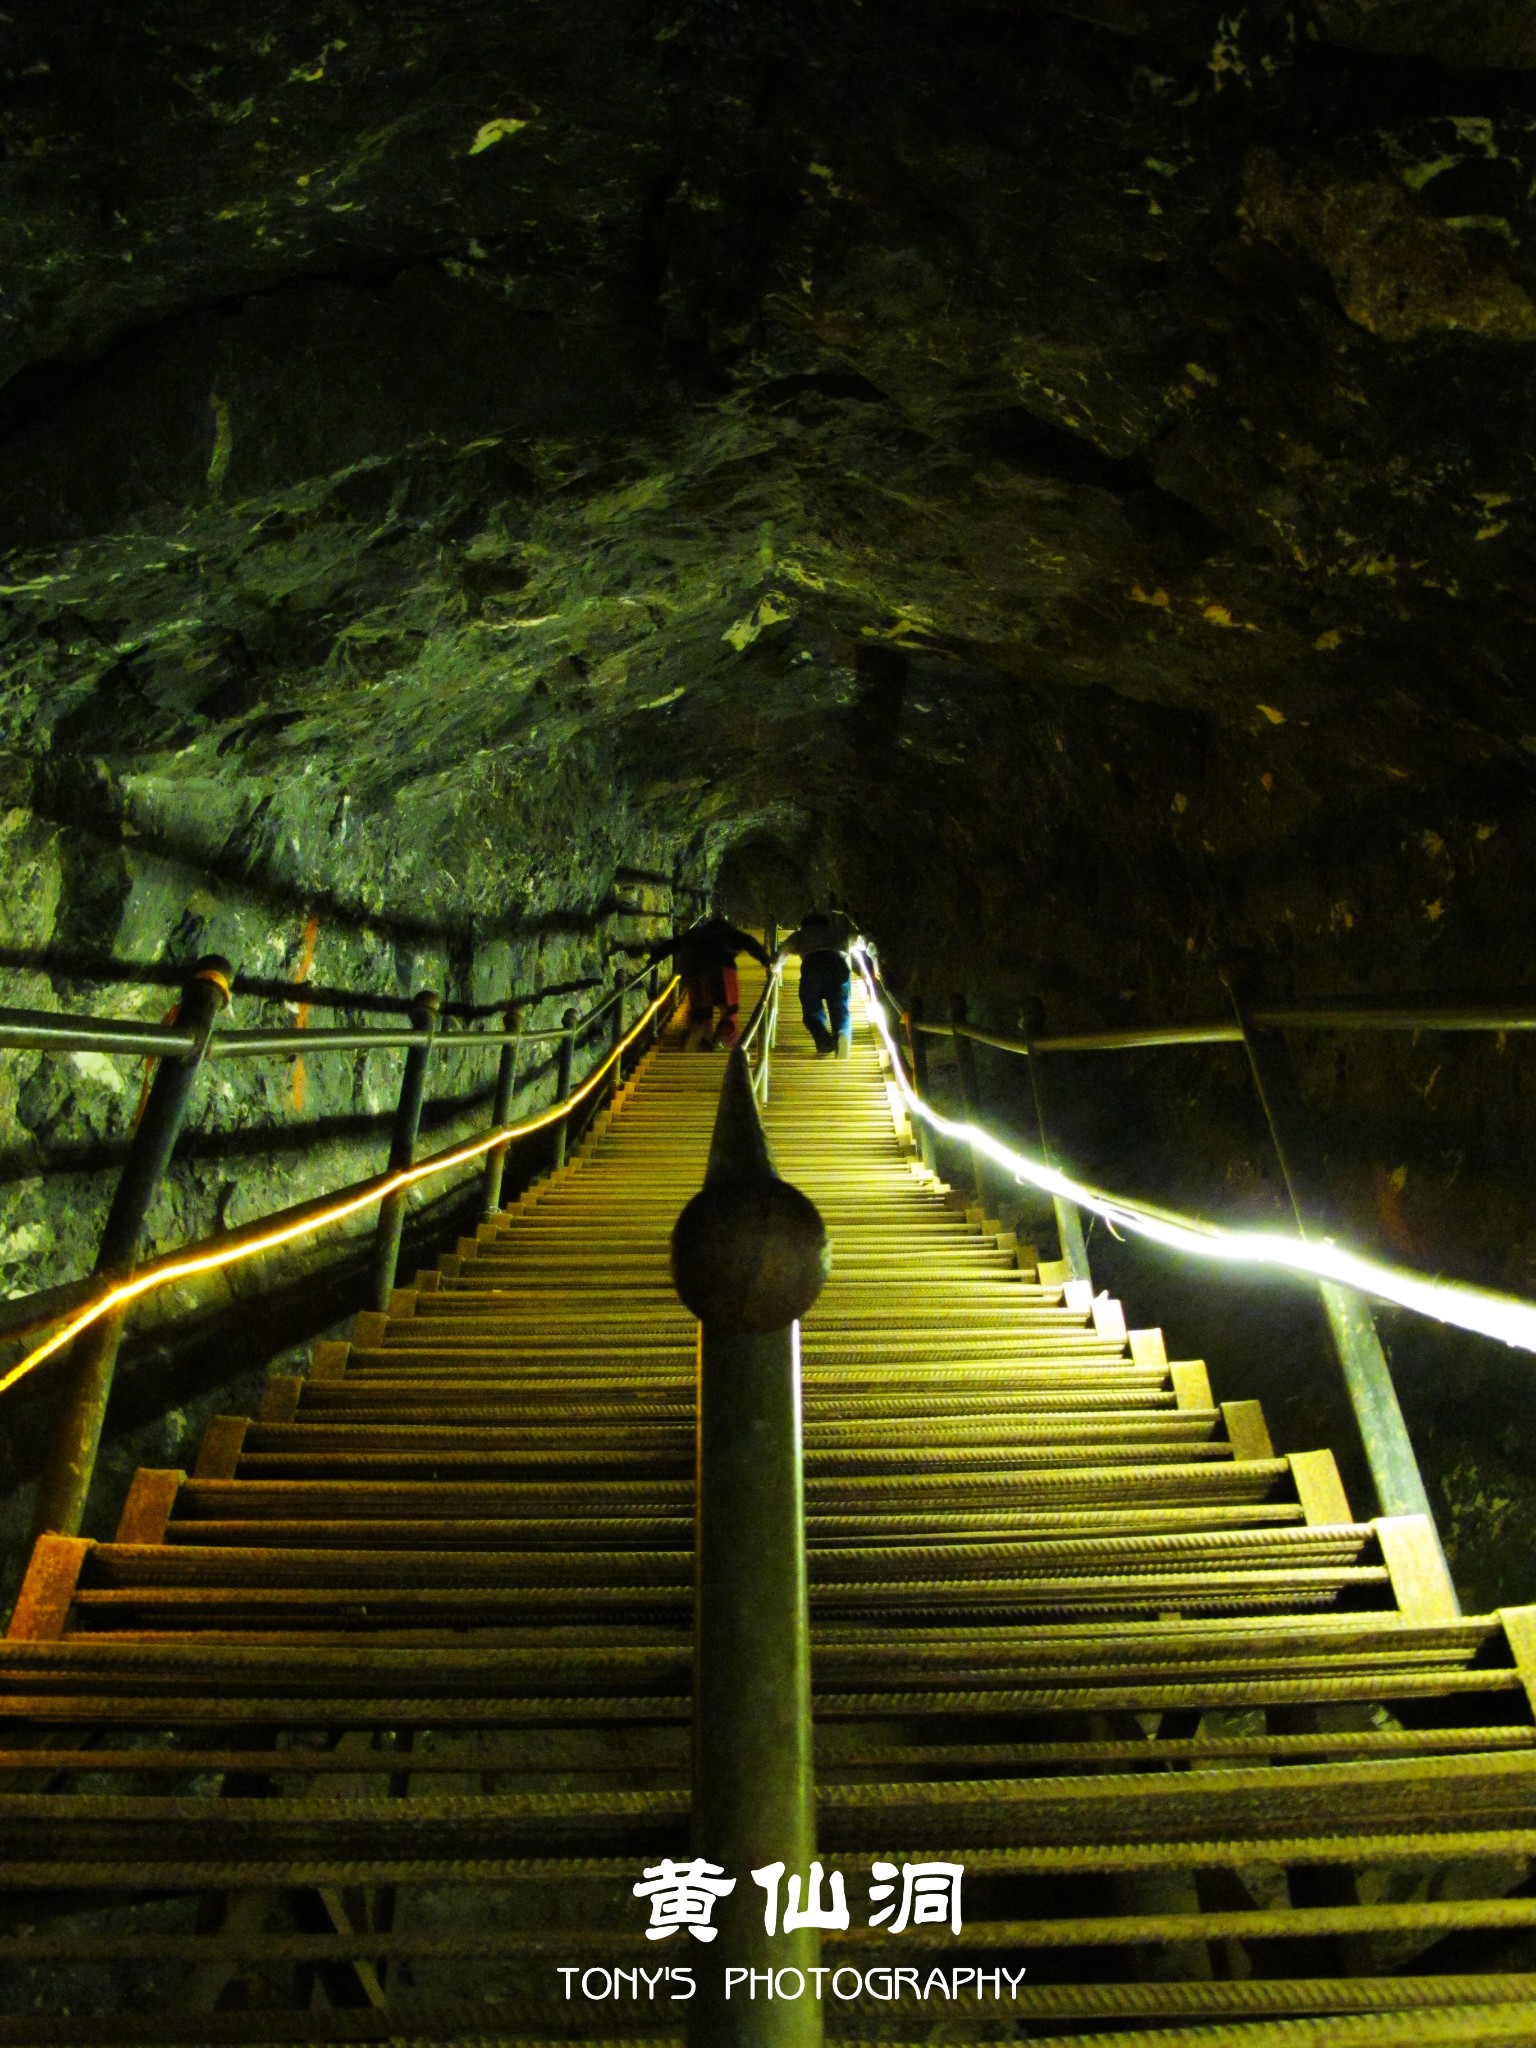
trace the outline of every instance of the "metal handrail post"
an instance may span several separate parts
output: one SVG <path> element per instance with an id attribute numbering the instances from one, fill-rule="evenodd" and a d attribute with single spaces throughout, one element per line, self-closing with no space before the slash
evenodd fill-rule
<path id="1" fill-rule="evenodd" d="M 658 958 L 651 966 L 646 978 L 646 1002 L 648 1008 L 655 1005 L 661 989 L 661 963 Z M 665 1021 L 659 1013 L 654 1019 L 647 1035 L 647 1046 L 655 1046 L 664 1028 Z"/>
<path id="2" fill-rule="evenodd" d="M 1319 1280 L 1319 1292 L 1382 1515 L 1424 1516 L 1444 1562 L 1437 1526 L 1369 1302 L 1358 1290 Z M 1305 1145 L 1308 1118 L 1288 1050 L 1277 1033 L 1253 1028 L 1241 1002 L 1234 996 L 1250 1068 L 1300 1237 L 1311 1236 L 1308 1218 L 1314 1207 L 1304 1183 L 1305 1174 L 1296 1147 Z"/>
<path id="3" fill-rule="evenodd" d="M 515 1034 L 509 1043 L 502 1045 L 498 1066 L 492 1113 L 492 1128 L 504 1126 L 510 1122 L 517 1084 L 521 1042 L 522 1011 L 515 1003 L 506 1010 L 505 1027 Z M 499 1213 L 506 1157 L 510 1143 L 510 1139 L 488 1152 L 483 1171 L 482 1196 L 482 1215 L 487 1221 Z"/>
<path id="4" fill-rule="evenodd" d="M 798 1322 L 819 1294 L 827 1269 L 826 1233 L 813 1202 L 774 1173 L 754 1098 L 747 1054 L 738 1046 L 727 1065 L 704 1186 L 687 1205 L 672 1235 L 673 1274 L 681 1298 L 699 1319 L 692 1815 L 694 1852 L 736 1881 L 715 1912 L 719 1933 L 689 2012 L 691 2048 L 820 2048 L 823 2035 L 820 1999 L 725 1999 L 726 1969 L 815 1969 L 820 1961 L 816 1927 L 768 1935 L 764 1894 L 750 1873 L 780 1864 L 779 1906 L 792 1873 L 808 1887 L 816 1842 Z"/>
<path id="5" fill-rule="evenodd" d="M 926 1046 L 920 1033 L 914 1027 L 914 1019 L 921 1019 L 920 999 L 914 997 L 908 1007 L 899 1013 L 907 1044 L 914 1089 L 924 1101 L 930 1095 Z M 932 1172 L 937 1170 L 937 1154 L 932 1131 L 921 1117 L 914 1117 L 912 1121 L 921 1163 Z"/>
<path id="6" fill-rule="evenodd" d="M 411 1047 L 407 1053 L 391 1137 L 388 1165 L 390 1172 L 413 1165 L 432 1046 L 429 1042 Z M 386 1311 L 395 1282 L 403 1235 L 407 1196 L 403 1189 L 385 1196 L 380 1204 L 373 1244 L 373 1301 L 376 1309 Z M 440 998 L 435 991 L 421 991 L 413 998 L 411 1016 L 413 1029 L 435 1034 L 440 1010 Z"/>
<path id="7" fill-rule="evenodd" d="M 1080 1208 L 1063 1196 L 1053 1195 L 1052 1202 L 1061 1260 L 1066 1264 L 1069 1278 L 1075 1281 L 1092 1281 Z M 1051 1142 L 1047 1103 L 1050 1091 L 1043 1074 L 1041 1061 L 1034 1048 L 1039 1016 L 1038 1006 L 1032 1003 L 1027 1009 L 1025 1019 L 1028 1075 L 1042 1155 L 1048 1165 L 1055 1166 L 1057 1161 Z"/>
<path id="8" fill-rule="evenodd" d="M 562 1102 L 571 1092 L 575 1042 L 575 1030 L 578 1020 L 578 1012 L 573 1008 L 567 1008 L 562 1017 L 563 1035 L 561 1039 L 558 1057 L 555 1102 Z M 565 1164 L 567 1153 L 569 1118 L 568 1112 L 554 1126 L 552 1166 L 557 1170 Z"/>
<path id="9" fill-rule="evenodd" d="M 746 1056 L 751 1087 L 756 1102 L 760 1105 L 768 1099 L 772 1053 L 775 1041 L 782 980 L 781 973 L 771 963 L 764 988 L 739 1039 L 737 1048 Z"/>
<path id="10" fill-rule="evenodd" d="M 198 961 L 182 990 L 177 1010 L 178 1026 L 193 1033 L 193 1048 L 183 1056 L 159 1060 L 104 1226 L 93 1271 L 102 1279 L 126 1279 L 135 1268 L 149 1206 L 168 1164 L 185 1119 L 215 1021 L 228 1002 L 233 968 L 222 956 L 210 955 Z M 124 1324 L 124 1313 L 109 1314 L 77 1336 L 66 1365 L 66 1399 L 43 1467 L 33 1532 L 78 1535 L 92 1481 Z"/>
<path id="11" fill-rule="evenodd" d="M 965 1120 L 976 1125 L 980 1120 L 979 1086 L 973 1042 L 953 1026 L 965 1024 L 967 1008 L 965 997 L 957 993 L 950 998 L 951 1041 L 955 1058 Z M 973 1145 L 969 1150 L 972 1181 L 977 1201 L 985 1206 L 987 1199 L 986 1178 L 980 1154 Z"/>
<path id="12" fill-rule="evenodd" d="M 604 1089 L 606 1102 L 612 1102 L 623 1082 L 623 1059 L 619 1051 L 625 1028 L 625 1003 L 629 977 L 626 969 L 621 965 L 615 971 L 615 998 L 611 1012 L 610 1041 L 609 1050 L 614 1059 L 611 1077 Z"/>
<path id="13" fill-rule="evenodd" d="M 780 977 L 770 969 L 768 986 L 765 992 L 767 1006 L 762 1025 L 750 1055 L 752 1062 L 754 1095 L 760 1107 L 768 1102 L 771 1085 L 771 1058 L 776 1027 L 780 985 Z"/>
<path id="14" fill-rule="evenodd" d="M 1514 991 L 1501 1000 L 1408 996 L 1263 1003 L 1247 1013 L 1254 1028 L 1395 1032 L 1536 1033 L 1536 1009 L 1524 991 Z M 152 1058 L 184 1056 L 194 1049 L 192 1034 L 179 1026 L 0 1006 L 0 1050 L 95 1051 Z M 964 1024 L 959 1032 L 974 1043 L 1016 1054 L 1141 1049 L 1242 1043 L 1242 1027 L 1233 1021 L 1162 1025 L 1039 1037 L 1032 1042 Z M 413 1043 L 410 1027 L 352 1027 L 221 1030 L 205 1055 L 214 1060 L 298 1053 L 310 1055 L 393 1049 Z M 313 995 L 314 1002 L 342 1008 L 371 999 L 336 991 Z M 272 984 L 259 979 L 246 985 L 247 992 L 270 995 L 284 988 L 297 995 L 305 984 Z M 916 1031 L 945 1037 L 956 1027 L 923 1021 L 913 1012 Z M 447 1005 L 444 1013 L 470 1019 L 483 1013 L 483 1006 Z M 525 1003 L 592 983 L 583 981 L 525 995 Z M 558 1029 L 525 1032 L 526 1042 L 560 1036 Z M 488 1043 L 501 1044 L 501 1033 L 474 1034 Z"/>

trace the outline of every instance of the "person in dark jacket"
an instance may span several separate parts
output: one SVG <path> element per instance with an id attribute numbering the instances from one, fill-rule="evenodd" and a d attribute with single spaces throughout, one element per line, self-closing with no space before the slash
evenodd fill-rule
<path id="1" fill-rule="evenodd" d="M 847 1057 L 851 1051 L 851 1024 L 849 1004 L 851 981 L 849 948 L 857 934 L 852 922 L 840 911 L 812 910 L 805 915 L 798 929 L 785 940 L 780 951 L 797 953 L 801 958 L 800 995 L 803 1022 L 815 1042 L 818 1056 Z"/>
<path id="2" fill-rule="evenodd" d="M 711 916 L 690 927 L 674 944 L 674 962 L 687 990 L 689 1009 L 687 1043 L 702 1051 L 734 1047 L 739 1036 L 737 956 L 746 951 L 766 968 L 772 964 L 760 942 L 721 916 Z"/>

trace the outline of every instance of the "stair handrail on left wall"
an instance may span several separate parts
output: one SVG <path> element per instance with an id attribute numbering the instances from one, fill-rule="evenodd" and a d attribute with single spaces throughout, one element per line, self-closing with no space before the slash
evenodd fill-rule
<path id="1" fill-rule="evenodd" d="M 373 1254 L 373 1303 L 386 1307 L 398 1260 L 407 1194 L 411 1187 L 477 1163 L 483 1172 L 486 1198 L 499 1197 L 505 1158 L 512 1143 L 552 1127 L 560 1146 L 574 1117 L 643 1036 L 659 1031 L 681 988 L 675 975 L 662 986 L 659 958 L 645 983 L 631 983 L 621 969 L 611 989 L 582 1016 L 569 1011 L 558 1030 L 526 1031 L 515 1009 L 492 1031 L 440 1031 L 437 996 L 425 990 L 414 999 L 410 1029 L 217 1032 L 214 1027 L 229 998 L 232 968 L 221 956 L 206 956 L 190 971 L 173 1025 L 144 1027 L 128 1020 L 64 1019 L 53 1013 L 0 1012 L 0 1046 L 148 1053 L 158 1061 L 113 1199 L 94 1270 L 87 1279 L 33 1298 L 38 1313 L 29 1321 L 26 1300 L 14 1305 L 4 1336 L 53 1332 L 0 1377 L 1 1394 L 56 1358 L 67 1380 L 62 1412 L 45 1458 L 33 1534 L 77 1535 L 89 1493 L 127 1311 L 147 1294 L 201 1274 L 266 1255 L 378 1205 Z M 137 1257 L 148 1209 L 183 1126 L 198 1073 L 206 1058 L 399 1048 L 408 1050 L 387 1171 L 140 1264 Z M 414 1158 L 429 1062 L 434 1052 L 494 1047 L 501 1052 L 490 1131 L 418 1162 Z M 521 1046 L 553 1038 L 562 1043 L 558 1099 L 529 1118 L 507 1122 Z M 571 1078 L 576 1042 L 611 1011 L 605 1046 L 579 1084 Z M 623 1026 L 625 1000 L 633 989 L 644 990 L 644 1009 L 627 1031 Z"/>
<path id="2" fill-rule="evenodd" d="M 1007 1040 L 973 1030 L 960 1010 L 945 1028 L 926 1024 L 891 994 L 871 949 L 862 940 L 853 951 L 868 1006 L 903 1112 L 925 1136 L 927 1164 L 936 1136 L 967 1147 L 978 1200 L 986 1203 L 991 1173 L 1050 1194 L 1054 1204 L 1063 1255 L 1057 1271 L 1071 1303 L 1074 1285 L 1083 1291 L 1075 1307 L 1089 1307 L 1093 1293 L 1079 1217 L 1084 1208 L 1123 1230 L 1198 1257 L 1268 1266 L 1317 1283 L 1381 1515 L 1422 1518 L 1448 1588 L 1454 1583 L 1367 1297 L 1372 1294 L 1422 1313 L 1435 1314 L 1437 1302 L 1444 1320 L 1536 1350 L 1536 1304 L 1374 1262 L 1308 1232 L 1272 1106 L 1272 1067 L 1261 1060 L 1249 1014 L 1239 1007 L 1236 1039 L 1246 1043 L 1272 1136 L 1291 1195 L 1298 1232 L 1294 1241 L 1274 1231 L 1240 1231 L 1118 1196 L 1075 1179 L 1053 1161 L 1046 1134 L 1036 1066 L 1047 1039 Z M 1028 1057 L 1043 1157 L 1016 1151 L 979 1123 L 978 1088 L 969 1056 L 976 1041 Z M 943 1030 L 951 1036 L 956 1051 L 965 1116 L 958 1121 L 940 1114 L 925 1097 L 926 1071 L 919 1034 Z M 1155 1043 L 1211 1043 L 1205 1027 L 1196 1027 L 1187 1042 L 1160 1036 Z M 907 1043 L 904 1051 L 891 1019 L 899 1020 Z M 1096 1041 L 1092 1050 L 1114 1049 Z"/>

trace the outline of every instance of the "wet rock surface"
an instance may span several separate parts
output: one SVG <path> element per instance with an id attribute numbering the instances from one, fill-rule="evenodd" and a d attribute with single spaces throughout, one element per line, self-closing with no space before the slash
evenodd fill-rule
<path id="1" fill-rule="evenodd" d="M 476 1001 L 601 972 L 659 924 L 623 918 L 624 870 L 697 881 L 718 869 L 768 917 L 834 887 L 880 932 L 896 979 L 1008 1031 L 1035 999 L 1054 1028 L 1224 1015 L 1233 963 L 1269 994 L 1528 987 L 1536 714 L 1530 695 L 1536 286 L 1530 238 L 1536 17 L 1525 0 L 1179 4 L 579 5 L 198 8 L 157 1 L 12 21 L 0 129 L 0 529 L 0 784 L 6 1002 L 162 1015 L 172 992 L 107 974 L 164 971 L 215 945 L 255 975 L 317 980 L 402 999 L 428 981 Z M 1530 1058 L 1522 1039 L 1296 1039 L 1343 1229 L 1399 1259 L 1531 1293 Z M 1061 1146 L 1098 1179 L 1224 1213 L 1282 1213 L 1241 1066 L 1189 1051 L 1064 1069 Z M 138 1090 L 136 1069 L 8 1056 L 0 1065 L 0 1275 L 14 1292 L 82 1269 Z M 1394 1329 L 1406 1393 L 1476 1597 L 1530 1590 L 1526 1366 Z M 221 1212 L 224 1131 L 261 1146 L 295 1108 L 286 1071 L 219 1097 L 155 1227 L 168 1240 Z M 1322 1442 L 1330 1372 L 1308 1309 L 1227 1344 L 1236 1387 L 1297 1405 L 1276 1435 Z M 327 1123 L 327 1171 L 379 1148 L 390 1074 L 312 1065 L 306 1113 Z M 1229 1309 L 1195 1290 L 1174 1344 L 1222 1359 Z M 244 1172 L 240 1199 L 265 1203 L 289 1168 Z M 1019 1083 L 999 1066 L 987 1085 L 1012 1117 Z"/>

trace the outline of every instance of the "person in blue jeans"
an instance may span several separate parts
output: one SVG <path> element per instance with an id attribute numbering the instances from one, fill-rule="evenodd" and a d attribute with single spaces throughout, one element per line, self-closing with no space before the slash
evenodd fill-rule
<path id="1" fill-rule="evenodd" d="M 781 952 L 798 954 L 801 960 L 800 991 L 802 1018 L 816 1046 L 818 1057 L 847 1057 L 851 1050 L 850 990 L 851 972 L 848 950 L 856 935 L 854 926 L 842 912 L 814 910 L 806 914 L 797 930 L 784 941 Z"/>

